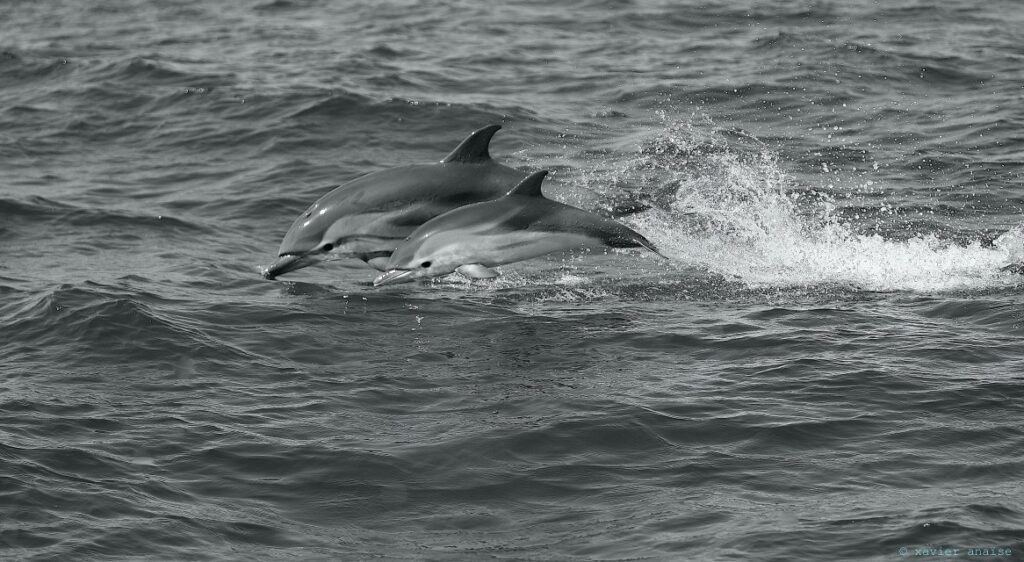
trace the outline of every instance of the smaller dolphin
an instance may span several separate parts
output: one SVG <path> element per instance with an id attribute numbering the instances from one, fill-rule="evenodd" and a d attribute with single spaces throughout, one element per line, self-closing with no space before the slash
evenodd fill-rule
<path id="1" fill-rule="evenodd" d="M 529 176 L 500 199 L 463 206 L 427 221 L 416 229 L 392 254 L 385 267 L 386 272 L 374 279 L 375 286 L 407 282 L 419 278 L 430 278 L 444 275 L 457 271 L 469 278 L 488 278 L 498 276 L 490 267 L 526 260 L 555 252 L 576 249 L 583 249 L 643 247 L 663 257 L 653 244 L 640 234 L 614 220 L 545 198 L 542 194 L 541 184 L 548 171 L 540 171 Z"/>
<path id="2" fill-rule="evenodd" d="M 262 274 L 269 279 L 318 263 L 329 254 L 356 257 L 381 271 L 395 247 L 417 227 L 430 219 L 462 205 L 499 198 L 525 177 L 526 173 L 492 161 L 488 149 L 490 140 L 501 125 L 491 125 L 473 132 L 439 163 L 404 166 L 366 174 L 336 188 L 319 199 L 295 219 L 280 245 L 277 259 Z"/>

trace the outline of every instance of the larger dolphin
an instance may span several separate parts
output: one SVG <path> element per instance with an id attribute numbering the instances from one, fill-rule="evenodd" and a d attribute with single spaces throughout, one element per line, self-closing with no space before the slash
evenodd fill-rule
<path id="1" fill-rule="evenodd" d="M 490 125 L 472 133 L 439 163 L 406 166 L 370 173 L 340 186 L 320 198 L 295 220 L 282 241 L 277 258 L 262 274 L 269 279 L 317 263 L 330 253 L 358 258 L 380 270 L 396 246 L 417 227 L 432 218 L 457 207 L 500 197 L 525 177 L 525 173 L 494 162 L 489 155 L 489 142 L 501 125 Z"/>
<path id="2" fill-rule="evenodd" d="M 374 286 L 399 283 L 444 275 L 457 271 L 468 277 L 481 278 L 497 276 L 488 268 L 570 249 L 586 249 L 642 247 L 661 255 L 652 243 L 643 236 L 617 221 L 545 198 L 542 194 L 541 184 L 548 171 L 540 171 L 529 176 L 500 199 L 460 207 L 428 221 L 418 228 L 394 251 L 385 267 L 387 271 L 374 280 Z"/>

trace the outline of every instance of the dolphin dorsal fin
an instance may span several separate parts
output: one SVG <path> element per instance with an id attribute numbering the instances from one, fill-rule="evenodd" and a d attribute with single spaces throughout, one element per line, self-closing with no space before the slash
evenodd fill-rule
<path id="1" fill-rule="evenodd" d="M 491 160 L 488 149 L 489 143 L 495 132 L 501 128 L 501 125 L 491 125 L 473 132 L 465 139 L 447 156 L 440 162 L 445 163 L 457 162 L 468 163 L 477 163 Z"/>
<path id="2" fill-rule="evenodd" d="M 507 192 L 506 196 L 511 196 L 513 195 L 531 197 L 538 197 L 543 198 L 541 186 L 544 178 L 549 173 L 546 169 L 531 174 L 510 190 Z"/>

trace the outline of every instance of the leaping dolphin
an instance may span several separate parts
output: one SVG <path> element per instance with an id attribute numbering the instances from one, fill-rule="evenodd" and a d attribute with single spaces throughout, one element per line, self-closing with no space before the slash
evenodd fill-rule
<path id="1" fill-rule="evenodd" d="M 381 270 L 398 243 L 426 221 L 457 207 L 501 197 L 527 174 L 492 161 L 488 149 L 490 140 L 501 125 L 490 125 L 472 133 L 439 163 L 406 166 L 370 173 L 339 186 L 319 199 L 295 220 L 282 241 L 277 258 L 262 274 L 268 279 L 317 263 L 331 253 L 358 258 Z"/>
<path id="2" fill-rule="evenodd" d="M 500 199 L 460 207 L 430 220 L 419 227 L 393 252 L 385 267 L 386 271 L 374 280 L 375 286 L 407 282 L 419 278 L 430 278 L 445 275 L 456 271 L 470 278 L 493 278 L 498 274 L 488 268 L 572 249 L 582 249 L 643 247 L 663 257 L 648 239 L 617 221 L 545 198 L 542 194 L 541 185 L 547 170 L 530 175 Z"/>

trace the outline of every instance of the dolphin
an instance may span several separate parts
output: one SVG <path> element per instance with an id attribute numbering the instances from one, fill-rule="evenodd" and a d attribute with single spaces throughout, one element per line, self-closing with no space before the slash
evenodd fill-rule
<path id="1" fill-rule="evenodd" d="M 270 279 L 315 264 L 330 254 L 355 257 L 381 270 L 395 247 L 417 227 L 432 218 L 458 207 L 501 197 L 527 173 L 494 162 L 489 155 L 489 142 L 501 125 L 491 125 L 473 132 L 439 163 L 404 166 L 370 173 L 337 187 L 316 201 L 294 221 L 281 243 L 276 260 L 263 271 L 263 277 Z"/>
<path id="2" fill-rule="evenodd" d="M 545 198 L 540 187 L 548 171 L 540 171 L 529 176 L 499 199 L 463 206 L 431 219 L 416 229 L 393 252 L 385 267 L 386 271 L 374 280 L 374 286 L 393 284 L 445 275 L 457 271 L 469 278 L 488 278 L 498 276 L 490 267 L 525 260 L 555 252 L 576 249 L 643 247 L 665 258 L 648 239 L 617 221 Z"/>

